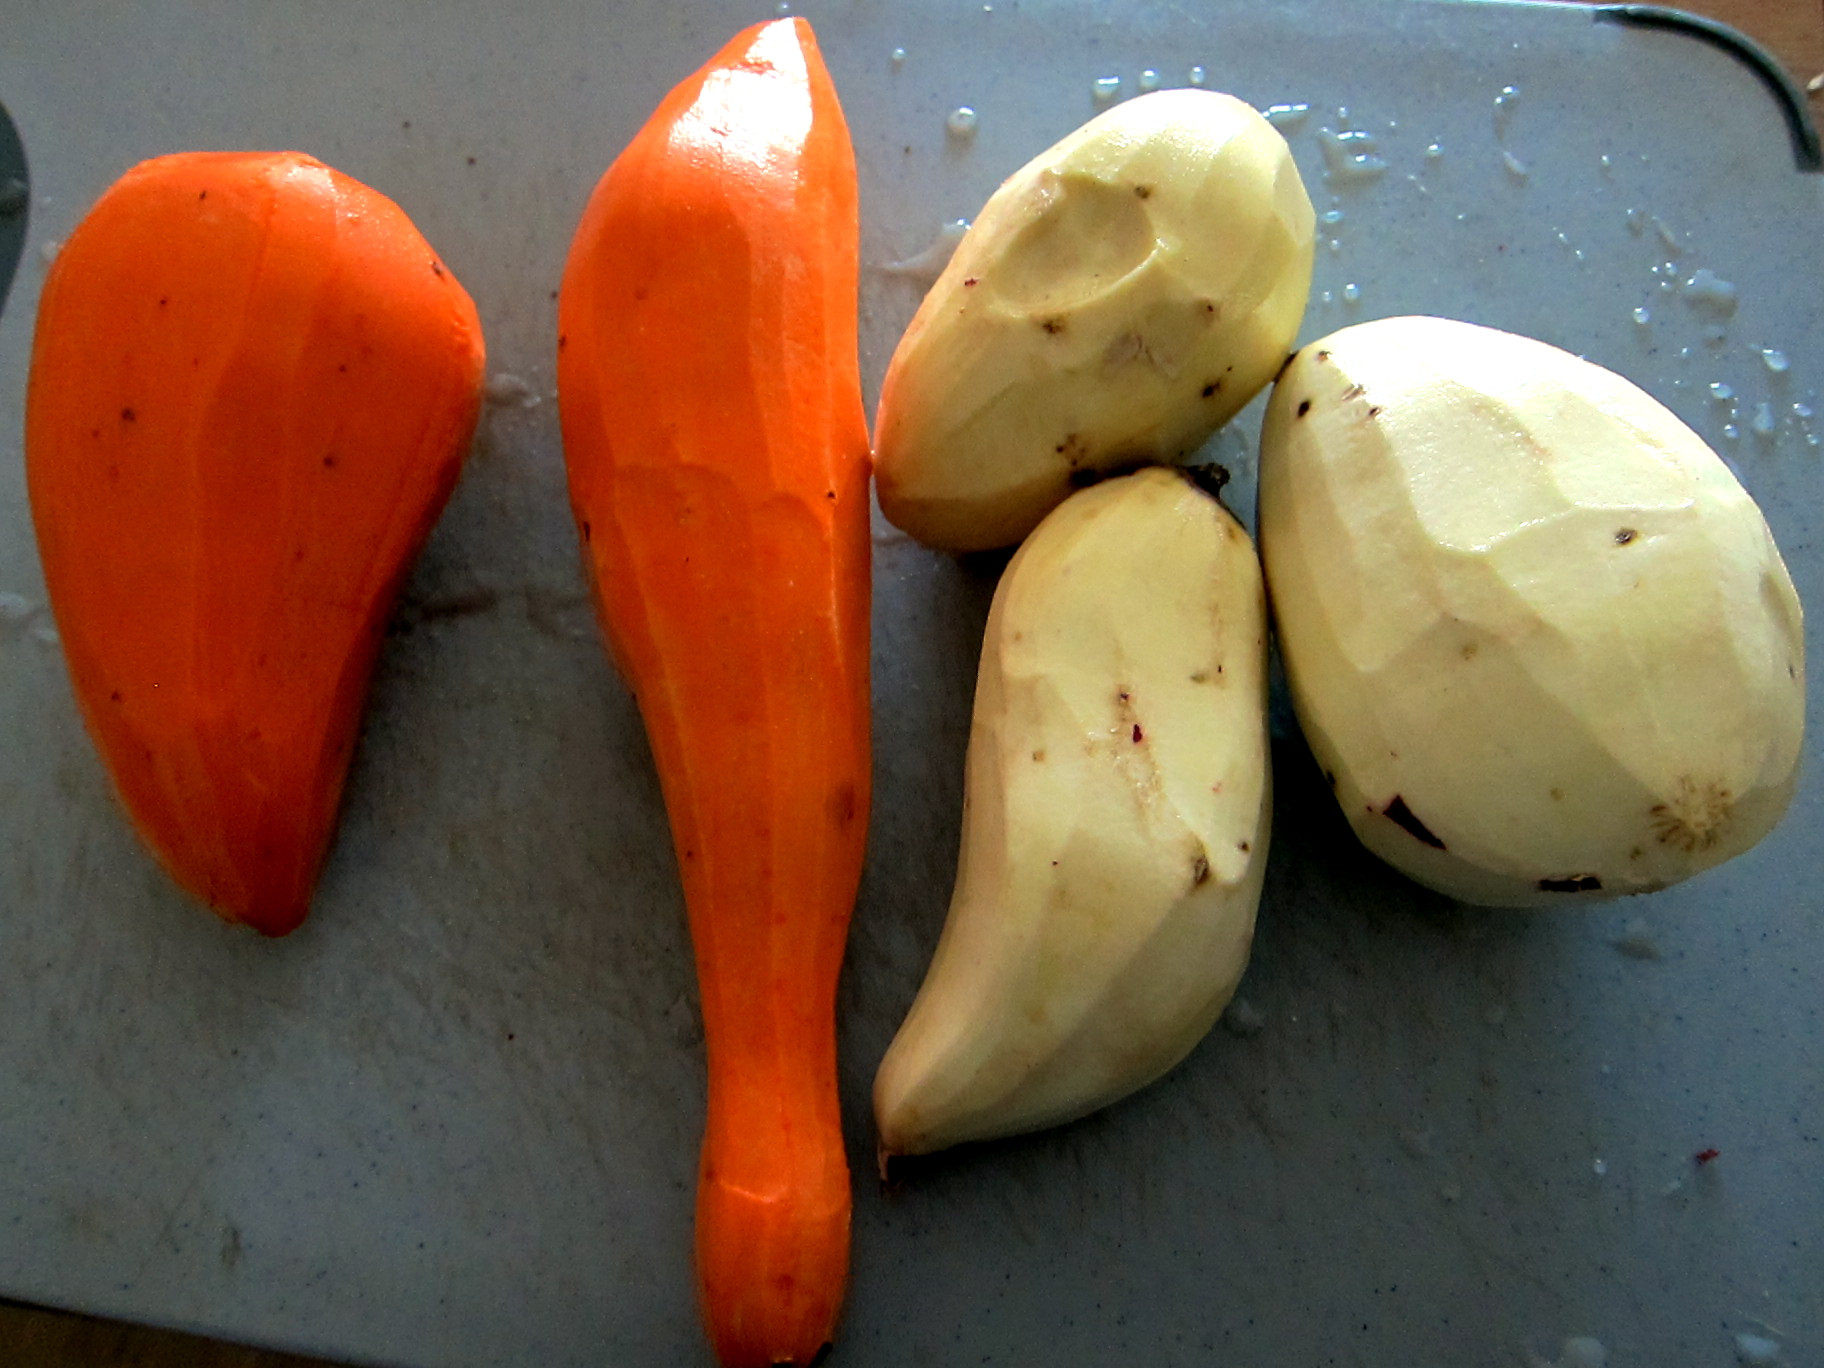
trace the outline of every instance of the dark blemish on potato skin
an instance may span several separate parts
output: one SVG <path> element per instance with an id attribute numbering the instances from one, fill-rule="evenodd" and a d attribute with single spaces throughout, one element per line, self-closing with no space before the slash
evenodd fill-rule
<path id="1" fill-rule="evenodd" d="M 1192 860 L 1192 887 L 1200 887 L 1210 879 L 1211 873 L 1209 862 L 1205 853 L 1200 853 Z"/>
<path id="2" fill-rule="evenodd" d="M 439 262 L 434 260 L 430 263 L 433 274 L 440 278 L 444 277 L 444 272 Z"/>
<path id="3" fill-rule="evenodd" d="M 120 412 L 120 417 L 123 422 L 135 422 L 137 419 L 137 413 L 135 409 L 131 407 L 124 407 Z"/>
<path id="4" fill-rule="evenodd" d="M 1043 331 L 1050 335 L 1056 335 L 1064 331 L 1065 323 L 1063 319 L 1058 317 L 1052 317 L 1040 320 L 1039 325 Z"/>
<path id="5" fill-rule="evenodd" d="M 1149 185 L 1141 184 L 1137 184 L 1133 187 L 1135 196 L 1143 200 L 1150 198 L 1153 192 L 1153 188 Z"/>
<path id="6" fill-rule="evenodd" d="M 1422 843 L 1432 848 L 1443 851 L 1447 846 L 1414 814 L 1401 795 L 1395 795 L 1382 811 L 1386 817 Z"/>
<path id="7" fill-rule="evenodd" d="M 1237 847 L 1238 851 L 1245 854 L 1251 852 L 1251 843 L 1246 840 L 1238 842 Z"/>
<path id="8" fill-rule="evenodd" d="M 1619 546 L 1625 546 L 1635 541 L 1639 534 L 1635 529 L 1624 527 L 1614 533 L 1614 543 Z"/>
<path id="9" fill-rule="evenodd" d="M 1143 729 L 1139 723 L 1135 723 L 1132 728 L 1131 737 L 1133 743 L 1137 744 L 1142 742 L 1144 738 Z"/>
<path id="10" fill-rule="evenodd" d="M 337 457 L 333 454 L 326 454 L 322 459 L 322 464 L 325 469 L 333 469 L 337 467 L 338 463 Z"/>
<path id="11" fill-rule="evenodd" d="M 1570 875 L 1562 878 L 1543 878 L 1537 881 L 1538 891 L 1572 893 L 1601 890 L 1602 886 L 1600 879 L 1596 875 Z"/>
<path id="12" fill-rule="evenodd" d="M 1038 763 L 1044 762 L 1046 757 L 1046 751 L 1042 749 L 1031 751 L 1031 758 L 1033 762 Z"/>
<path id="13" fill-rule="evenodd" d="M 1367 416 L 1372 419 L 1378 417 L 1383 411 L 1382 407 L 1378 406 L 1371 406 L 1367 412 Z"/>
<path id="14" fill-rule="evenodd" d="M 1220 500 L 1221 492 L 1231 479 L 1231 475 L 1227 468 L 1219 463 L 1172 468 L 1202 493 L 1213 499 Z"/>
<path id="15" fill-rule="evenodd" d="M 964 279 L 962 285 L 966 288 L 970 288 L 976 286 L 979 282 L 979 278 L 971 276 Z"/>
<path id="16" fill-rule="evenodd" d="M 1307 415 L 1311 407 L 1312 400 L 1306 399 L 1300 402 L 1296 411 L 1296 416 L 1301 418 Z"/>
<path id="17" fill-rule="evenodd" d="M 1337 786 L 1337 779 L 1334 772 L 1326 769 L 1324 772 L 1324 776 L 1329 786 L 1334 790 Z"/>
<path id="18" fill-rule="evenodd" d="M 1331 353 L 1326 350 L 1319 350 L 1316 354 L 1317 361 L 1329 361 Z"/>
<path id="19" fill-rule="evenodd" d="M 584 520 L 581 525 L 581 529 L 583 540 L 586 544 L 590 543 L 592 539 L 592 525 L 588 520 Z"/>
<path id="20" fill-rule="evenodd" d="M 1361 397 L 1365 392 L 1364 387 L 1358 383 L 1349 386 L 1341 397 L 1343 401 L 1348 401 Z"/>
<path id="21" fill-rule="evenodd" d="M 1201 396 L 1205 398 L 1211 397 L 1221 390 L 1222 383 L 1221 379 L 1217 379 L 1206 383 L 1201 389 Z"/>

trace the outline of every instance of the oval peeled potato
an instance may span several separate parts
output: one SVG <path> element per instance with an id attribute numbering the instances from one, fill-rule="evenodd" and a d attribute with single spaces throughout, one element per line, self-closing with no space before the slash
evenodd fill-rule
<path id="1" fill-rule="evenodd" d="M 1190 89 L 1148 93 L 1098 116 L 1016 172 L 989 199 L 902 337 L 885 376 L 876 429 L 876 472 L 881 508 L 890 521 L 928 545 L 955 552 L 1015 544 L 1076 487 L 1100 473 L 1186 457 L 1266 385 L 1284 362 L 1304 313 L 1312 266 L 1314 213 L 1285 140 L 1254 108 L 1229 95 Z"/>
<path id="2" fill-rule="evenodd" d="M 1519 905 L 1598 899 L 1662 888 L 1745 851 L 1778 823 L 1793 790 L 1803 728 L 1804 671 L 1801 604 L 1760 510 L 1722 461 L 1674 415 L 1625 379 L 1544 343 L 1460 322 L 1414 316 L 1351 326 L 1299 351 L 1274 391 L 1261 436 L 1260 540 L 1288 682 L 1306 736 L 1358 837 L 1414 880 L 1469 903 Z"/>

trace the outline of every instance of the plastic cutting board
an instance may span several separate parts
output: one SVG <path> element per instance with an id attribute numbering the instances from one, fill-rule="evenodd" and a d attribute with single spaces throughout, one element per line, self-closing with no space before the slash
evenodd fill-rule
<path id="1" fill-rule="evenodd" d="M 555 285 L 573 224 L 595 179 L 668 87 L 771 5 L 587 3 L 0 3 L 0 94 L 21 130 L 32 181 L 23 260 L 0 323 L 0 1293 L 360 1361 L 429 1367 L 705 1364 L 688 1263 L 702 1064 L 690 960 L 659 796 L 634 709 L 595 640 L 565 501 L 552 384 Z M 1824 940 L 1818 759 L 1782 828 L 1747 858 L 1652 899 L 1568 915 L 1464 910 L 1406 884 L 1356 847 L 1290 725 L 1277 741 L 1277 834 L 1240 1031 L 1218 1031 L 1165 1081 L 1085 1123 L 932 1161 L 892 1192 L 875 1187 L 867 1086 L 932 949 L 949 895 L 975 649 L 999 562 L 934 556 L 881 527 L 877 539 L 877 812 L 840 1004 L 845 1110 L 856 1182 L 853 1291 L 834 1363 L 1505 1365 L 1555 1361 L 1567 1336 L 1600 1339 L 1614 1365 L 1728 1365 L 1742 1333 L 1780 1342 L 1790 1364 L 1824 1362 Z M 18 454 L 24 372 L 45 253 L 128 164 L 169 149 L 298 146 L 381 188 L 408 209 L 481 306 L 494 370 L 523 378 L 545 402 L 490 408 L 469 471 L 412 580 L 384 655 L 338 841 L 310 922 L 279 944 L 223 927 L 179 896 L 137 846 L 77 719 L 44 604 Z M 1824 354 L 1820 176 L 1800 170 L 1785 112 L 1757 71 L 1728 48 L 1578 7 L 1404 3 L 842 3 L 808 4 L 851 118 L 864 183 L 864 369 L 871 394 L 923 283 L 904 268 L 1016 166 L 1097 110 L 1096 81 L 1206 83 L 1257 103 L 1311 106 L 1287 131 L 1326 224 L 1304 336 L 1398 311 L 1449 314 L 1550 339 L 1637 379 L 1713 440 L 1763 503 L 1806 601 L 1824 612 L 1818 401 Z M 1373 132 L 1389 169 L 1371 179 L 1326 178 L 1324 128 Z M 1737 286 L 1739 305 L 1716 338 L 1674 284 L 1704 269 Z M 1256 408 L 1212 443 L 1250 511 Z M 946 132 L 948 112 L 975 109 L 973 138 Z"/>

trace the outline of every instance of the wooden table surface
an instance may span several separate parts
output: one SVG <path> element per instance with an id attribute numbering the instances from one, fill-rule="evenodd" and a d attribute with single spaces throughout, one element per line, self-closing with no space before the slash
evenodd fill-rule
<path id="1" fill-rule="evenodd" d="M 0 1364 L 7 1368 L 324 1368 L 320 1361 L 213 1342 L 183 1335 L 0 1301 Z M 1723 20 L 1756 39 L 1780 60 L 1803 90 L 1824 72 L 1824 0 L 1688 0 L 1682 7 Z M 1824 118 L 1824 89 L 1809 92 L 1814 117 Z"/>

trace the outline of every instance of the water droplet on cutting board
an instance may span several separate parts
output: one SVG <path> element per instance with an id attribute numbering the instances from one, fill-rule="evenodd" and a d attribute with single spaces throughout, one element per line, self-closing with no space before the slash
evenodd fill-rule
<path id="1" fill-rule="evenodd" d="M 1777 432 L 1778 422 L 1771 402 L 1762 401 L 1755 409 L 1750 421 L 1750 429 L 1758 438 L 1771 439 Z"/>
<path id="2" fill-rule="evenodd" d="M 1529 166 L 1512 152 L 1504 149 L 1502 153 L 1503 165 L 1509 176 L 1517 181 L 1525 181 L 1531 172 Z"/>
<path id="3" fill-rule="evenodd" d="M 1788 358 L 1784 352 L 1776 349 L 1763 348 L 1760 353 L 1765 369 L 1774 374 L 1785 374 L 1789 369 L 1790 363 Z"/>
<path id="4" fill-rule="evenodd" d="M 1596 1177 L 1606 1176 L 1608 1172 L 1608 1165 L 1605 1159 L 1598 1157 L 1592 1161 L 1592 1171 Z"/>
<path id="5" fill-rule="evenodd" d="M 1345 285 L 1342 292 L 1342 297 L 1345 303 L 1352 304 L 1359 302 L 1362 293 L 1358 284 L 1352 282 Z"/>
<path id="6" fill-rule="evenodd" d="M 484 388 L 484 396 L 487 403 L 497 407 L 518 407 L 527 408 L 536 406 L 541 400 L 530 384 L 518 375 L 501 371 L 488 379 Z"/>
<path id="7" fill-rule="evenodd" d="M 1371 181 L 1389 170 L 1389 163 L 1379 155 L 1378 143 L 1374 136 L 1364 131 L 1331 129 L 1325 126 L 1318 131 L 1328 176 L 1335 182 L 1346 183 Z"/>
<path id="8" fill-rule="evenodd" d="M 1759 1368 L 1763 1365 L 1776 1365 L 1781 1362 L 1782 1347 L 1779 1341 L 1743 1331 L 1733 1336 L 1736 1361 L 1747 1368 Z"/>
<path id="9" fill-rule="evenodd" d="M 972 138 L 977 128 L 978 116 L 973 107 L 965 105 L 953 109 L 946 118 L 946 131 L 952 137 L 958 139 Z"/>
<path id="10" fill-rule="evenodd" d="M 904 47 L 894 47 L 890 54 L 890 64 L 896 68 L 903 66 L 908 54 Z"/>
<path id="11" fill-rule="evenodd" d="M 1320 221 L 1328 225 L 1337 225 L 1345 221 L 1346 216 L 1344 211 L 1340 209 L 1329 209 L 1320 216 Z"/>
<path id="12" fill-rule="evenodd" d="M 1685 301 L 1693 310 L 1714 318 L 1727 318 L 1735 313 L 1738 302 L 1738 291 L 1734 284 L 1719 277 L 1710 268 L 1699 268 L 1685 281 L 1682 292 Z"/>
<path id="13" fill-rule="evenodd" d="M 1206 69 L 1201 65 L 1193 65 L 1188 71 L 1188 81 L 1190 85 L 1197 87 L 1203 86 L 1207 78 Z"/>
<path id="14" fill-rule="evenodd" d="M 1713 402 L 1726 404 L 1734 399 L 1735 393 L 1730 385 L 1720 382 L 1713 382 L 1708 387 L 1709 396 Z"/>
<path id="15" fill-rule="evenodd" d="M 1445 150 L 1440 142 L 1434 141 L 1427 146 L 1424 155 L 1428 161 L 1438 161 L 1444 156 Z"/>
<path id="16" fill-rule="evenodd" d="M 1651 321 L 1650 310 L 1644 306 L 1634 308 L 1632 312 L 1633 321 L 1638 325 L 1644 327 L 1648 326 Z"/>
<path id="17" fill-rule="evenodd" d="M 942 225 L 933 241 L 924 249 L 913 256 L 887 263 L 881 269 L 887 273 L 927 280 L 935 280 L 954 254 L 956 247 L 969 230 L 970 224 L 967 219 L 955 219 Z"/>
<path id="18" fill-rule="evenodd" d="M 1294 131 L 1302 125 L 1310 113 L 1310 105 L 1305 103 L 1277 104 L 1269 106 L 1263 111 L 1263 115 L 1274 127 L 1284 131 Z"/>
<path id="19" fill-rule="evenodd" d="M 1161 83 L 1161 79 L 1158 71 L 1150 68 L 1141 71 L 1138 80 L 1138 87 L 1143 92 L 1150 92 L 1158 89 Z"/>
<path id="20" fill-rule="evenodd" d="M 1726 423 L 1721 430 L 1721 434 L 1724 440 L 1732 442 L 1736 441 L 1740 438 L 1741 432 L 1739 426 L 1734 423 Z"/>
<path id="21" fill-rule="evenodd" d="M 1520 95 L 1519 87 L 1508 85 L 1494 98 L 1492 114 L 1493 126 L 1497 138 L 1504 138 Z"/>
<path id="22" fill-rule="evenodd" d="M 1662 956 L 1645 917 L 1633 917 L 1625 924 L 1620 935 L 1610 943 L 1619 953 L 1628 958 L 1643 961 L 1658 961 Z"/>
<path id="23" fill-rule="evenodd" d="M 1122 83 L 1120 76 L 1103 76 L 1095 79 L 1092 84 L 1092 96 L 1096 103 L 1104 105 L 1112 103 L 1120 94 Z"/>
<path id="24" fill-rule="evenodd" d="M 1221 1023 L 1229 1033 L 1240 1038 L 1252 1038 L 1261 1034 L 1267 1024 L 1265 1015 L 1247 999 L 1237 997 L 1232 999 L 1222 1014 Z"/>

